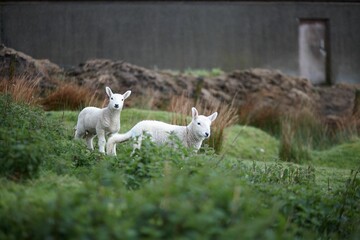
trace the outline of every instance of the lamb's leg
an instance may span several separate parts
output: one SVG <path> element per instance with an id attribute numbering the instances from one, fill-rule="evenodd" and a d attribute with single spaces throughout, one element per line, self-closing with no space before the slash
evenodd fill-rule
<path id="1" fill-rule="evenodd" d="M 136 149 L 140 150 L 142 142 L 142 136 L 144 135 L 139 135 L 141 136 L 138 136 L 136 141 L 133 145 L 133 150 L 131 154 L 132 157 L 134 153 L 135 153 Z"/>
<path id="2" fill-rule="evenodd" d="M 91 134 L 87 134 L 86 137 L 87 148 L 91 150 L 94 150 L 93 144 L 93 140 L 96 135 Z"/>
<path id="3" fill-rule="evenodd" d="M 107 154 L 109 155 L 116 156 L 116 142 L 111 140 L 113 139 L 112 137 L 116 134 L 110 134 L 110 135 L 107 142 L 106 146 Z"/>
<path id="4" fill-rule="evenodd" d="M 106 143 L 105 132 L 106 131 L 98 129 L 97 132 L 98 139 L 99 151 L 100 153 L 104 153 L 105 155 L 105 147 Z"/>
<path id="5" fill-rule="evenodd" d="M 107 154 L 110 155 L 116 156 L 116 144 L 124 142 L 128 140 L 132 137 L 131 131 L 128 132 L 124 134 L 115 134 L 108 139 L 106 146 Z"/>

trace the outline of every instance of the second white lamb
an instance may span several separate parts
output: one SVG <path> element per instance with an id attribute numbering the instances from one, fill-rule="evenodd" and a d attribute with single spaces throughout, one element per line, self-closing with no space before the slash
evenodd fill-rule
<path id="1" fill-rule="evenodd" d="M 158 144 L 164 144 L 168 142 L 170 134 L 173 134 L 178 137 L 182 144 L 186 147 L 190 148 L 194 148 L 196 151 L 200 149 L 203 140 L 210 137 L 210 128 L 211 124 L 217 117 L 218 113 L 215 112 L 209 116 L 199 115 L 197 110 L 193 106 L 192 111 L 192 120 L 189 125 L 185 126 L 174 125 L 158 121 L 146 120 L 142 121 L 138 123 L 130 130 L 124 134 L 115 134 L 108 139 L 106 150 L 108 155 L 116 155 L 116 144 L 119 143 L 124 142 L 132 138 L 138 138 L 138 143 L 133 147 L 140 148 L 142 139 L 144 133 L 149 134 L 152 140 L 153 141 Z"/>

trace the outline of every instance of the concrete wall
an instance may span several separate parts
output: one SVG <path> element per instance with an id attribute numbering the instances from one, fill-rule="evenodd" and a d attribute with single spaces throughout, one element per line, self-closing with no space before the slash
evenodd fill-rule
<path id="1" fill-rule="evenodd" d="M 36 58 L 46 58 L 64 67 L 78 64 L 92 58 L 122 59 L 131 63 L 150 68 L 182 70 L 188 68 L 199 69 L 221 68 L 228 71 L 253 67 L 274 68 L 293 75 L 299 75 L 298 30 L 300 18 L 317 18 L 328 19 L 330 28 L 331 82 L 360 82 L 360 3 L 303 3 L 229 2 L 225 3 L 213 2 L 61 2 L 35 3 L 26 3 L 0 3 L 0 41 L 9 47 L 19 50 Z"/>

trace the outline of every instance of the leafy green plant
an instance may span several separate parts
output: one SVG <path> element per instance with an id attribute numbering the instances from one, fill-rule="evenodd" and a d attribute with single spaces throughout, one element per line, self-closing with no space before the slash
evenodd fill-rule
<path id="1" fill-rule="evenodd" d="M 0 162 L 0 174 L 14 180 L 21 180 L 36 177 L 40 166 L 47 156 L 56 145 L 49 144 L 49 142 L 53 142 L 57 134 L 62 135 L 58 131 L 62 128 L 46 120 L 45 114 L 39 109 L 30 107 L 24 104 L 17 104 L 12 100 L 11 96 L 5 95 L 0 95 L 0 104 L 1 112 L 0 121 L 1 125 L 0 132 L 0 151 L 2 160 Z"/>
<path id="2" fill-rule="evenodd" d="M 170 136 L 170 145 L 159 146 L 152 142 L 149 135 L 145 134 L 142 141 L 141 148 L 137 149 L 133 152 L 131 147 L 136 139 L 125 145 L 116 158 L 117 160 L 113 162 L 113 166 L 123 170 L 126 184 L 129 189 L 138 189 L 143 183 L 155 178 L 162 176 L 166 162 L 170 162 L 173 164 L 180 165 L 184 164 L 191 154 L 192 149 L 185 148 L 176 136 Z"/>

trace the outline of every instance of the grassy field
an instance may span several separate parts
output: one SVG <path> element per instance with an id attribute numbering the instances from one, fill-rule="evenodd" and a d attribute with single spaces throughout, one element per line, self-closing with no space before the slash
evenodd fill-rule
<path id="1" fill-rule="evenodd" d="M 72 140 L 78 112 L 74 111 L 45 112 L 14 103 L 2 96 L 1 103 L 0 151 L 1 155 L 0 176 L 0 239 L 236 239 L 360 239 L 360 179 L 358 175 L 360 164 L 360 140 L 356 138 L 327 149 L 310 151 L 311 158 L 299 164 L 279 161 L 279 140 L 259 129 L 249 126 L 235 125 L 225 129 L 225 138 L 222 150 L 217 154 L 205 144 L 199 153 L 195 154 L 179 145 L 177 149 L 156 146 L 150 141 L 145 141 L 141 150 L 130 156 L 132 149 L 131 142 L 118 146 L 118 157 L 110 157 L 86 150 L 85 142 Z M 137 122 L 146 118 L 171 122 L 171 113 L 136 109 L 124 109 L 121 116 L 121 132 L 126 132 Z"/>

